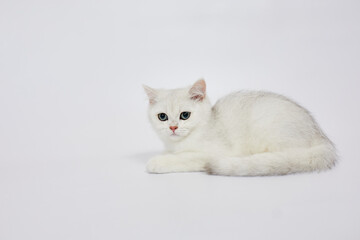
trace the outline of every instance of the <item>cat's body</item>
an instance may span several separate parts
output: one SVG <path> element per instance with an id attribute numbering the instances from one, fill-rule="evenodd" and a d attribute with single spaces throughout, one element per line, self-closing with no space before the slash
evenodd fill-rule
<path id="1" fill-rule="evenodd" d="M 205 171 L 209 173 L 223 175 L 253 176 L 260 175 L 279 175 L 300 172 L 319 171 L 331 168 L 336 163 L 336 152 L 334 146 L 321 130 L 308 111 L 292 101 L 280 95 L 264 92 L 239 92 L 231 94 L 221 99 L 212 107 L 206 96 L 204 80 L 200 80 L 191 87 L 173 90 L 155 90 L 145 86 L 150 100 L 149 115 L 151 123 L 165 144 L 167 152 L 151 159 L 148 163 L 147 170 L 152 173 Z M 187 119 L 182 118 L 184 112 Z M 160 120 L 165 114 L 166 118 Z"/>

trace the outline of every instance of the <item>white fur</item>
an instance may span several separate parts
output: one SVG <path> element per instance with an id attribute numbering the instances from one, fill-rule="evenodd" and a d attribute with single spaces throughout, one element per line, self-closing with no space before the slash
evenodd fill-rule
<path id="1" fill-rule="evenodd" d="M 149 96 L 149 118 L 153 127 L 165 144 L 166 153 L 150 159 L 147 165 L 148 172 L 153 173 L 206 171 L 212 174 L 246 176 L 269 175 L 278 175 L 301 172 L 318 171 L 329 169 L 335 164 L 337 157 L 335 147 L 322 131 L 308 111 L 292 101 L 280 95 L 266 92 L 237 92 L 220 99 L 212 108 L 205 91 L 205 83 L 202 79 L 190 87 L 172 90 L 154 89 L 144 86 Z M 185 111 L 192 112 L 189 120 L 179 120 L 180 113 Z M 157 115 L 165 112 L 168 116 L 168 121 L 160 121 Z M 175 137 L 169 126 L 178 126 Z"/>

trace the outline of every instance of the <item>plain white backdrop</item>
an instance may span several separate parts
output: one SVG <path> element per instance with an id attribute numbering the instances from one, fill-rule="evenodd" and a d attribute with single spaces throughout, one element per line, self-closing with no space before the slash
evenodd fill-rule
<path id="1" fill-rule="evenodd" d="M 207 1 L 203 0 L 181 1 L 114 1 L 86 0 L 44 1 L 0 0 L 0 240 L 125 239 L 360 239 L 360 155 L 359 151 L 360 97 L 360 1 L 342 0 L 331 1 L 305 0 Z M 311 111 L 329 137 L 337 146 L 341 158 L 337 167 L 328 172 L 274 177 L 224 177 L 195 173 L 151 175 L 145 172 L 146 160 L 162 150 L 162 145 L 148 123 L 146 114 L 147 100 L 140 84 L 144 83 L 152 87 L 173 88 L 191 84 L 202 76 L 208 82 L 208 94 L 213 102 L 222 96 L 236 90 L 253 89 L 273 91 L 290 97 Z"/>

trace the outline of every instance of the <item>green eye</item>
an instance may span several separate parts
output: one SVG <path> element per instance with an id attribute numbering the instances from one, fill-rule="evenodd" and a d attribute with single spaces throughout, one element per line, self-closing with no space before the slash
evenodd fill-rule
<path id="1" fill-rule="evenodd" d="M 190 117 L 191 113 L 189 112 L 182 112 L 180 115 L 180 119 L 182 120 L 186 120 Z"/>
<path id="2" fill-rule="evenodd" d="M 168 116 L 164 113 L 159 113 L 158 116 L 159 120 L 162 121 L 167 121 L 168 120 Z"/>

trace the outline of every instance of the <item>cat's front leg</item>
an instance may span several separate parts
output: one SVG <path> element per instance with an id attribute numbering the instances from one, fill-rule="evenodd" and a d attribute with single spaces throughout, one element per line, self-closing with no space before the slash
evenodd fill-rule
<path id="1" fill-rule="evenodd" d="M 200 153 L 178 153 L 176 154 L 165 154 L 156 156 L 150 159 L 147 164 L 147 171 L 150 173 L 161 173 L 182 172 L 194 172 L 205 171 L 204 166 L 207 161 L 208 157 Z"/>

